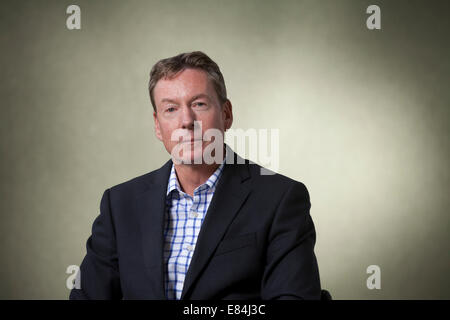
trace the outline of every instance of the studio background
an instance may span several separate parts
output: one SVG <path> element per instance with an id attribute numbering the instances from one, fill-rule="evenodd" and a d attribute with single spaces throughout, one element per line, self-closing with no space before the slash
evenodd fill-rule
<path id="1" fill-rule="evenodd" d="M 449 78 L 450 72 L 449 1 L 260 1 L 254 0 L 158 1 L 2 1 L 0 5 L 1 84 L 0 157 L 0 299 L 68 299 L 66 266 L 81 264 L 92 223 L 98 214 L 101 195 L 105 189 L 160 167 L 170 157 L 153 133 L 152 109 L 147 90 L 149 70 L 157 60 L 188 51 L 202 50 L 218 63 L 223 72 L 234 113 L 233 128 L 280 129 L 280 173 L 305 183 L 311 195 L 311 212 L 317 231 L 316 249 L 322 284 L 337 299 L 450 299 L 449 212 Z M 381 30 L 368 30 L 366 9 L 371 3 L 381 7 Z M 81 30 L 68 30 L 66 9 L 72 3 L 81 7 Z M 381 290 L 368 290 L 366 267 L 377 264 L 381 269 Z"/>

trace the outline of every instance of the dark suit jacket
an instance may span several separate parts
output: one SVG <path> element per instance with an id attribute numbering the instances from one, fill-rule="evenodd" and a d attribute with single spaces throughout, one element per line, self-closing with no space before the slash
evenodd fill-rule
<path id="1" fill-rule="evenodd" d="M 314 254 L 315 228 L 309 213 L 310 203 L 308 191 L 303 184 L 281 175 L 261 175 L 261 167 L 252 163 L 238 164 L 226 164 L 200 231 L 192 259 L 187 273 L 181 299 L 320 299 L 321 290 L 317 262 Z M 86 243 L 87 253 L 80 267 L 81 289 L 72 289 L 69 299 L 165 299 L 163 249 L 163 236 L 166 188 L 172 163 L 170 159 L 162 168 L 106 190 L 101 201 L 101 212 L 92 225 L 92 234 Z"/>

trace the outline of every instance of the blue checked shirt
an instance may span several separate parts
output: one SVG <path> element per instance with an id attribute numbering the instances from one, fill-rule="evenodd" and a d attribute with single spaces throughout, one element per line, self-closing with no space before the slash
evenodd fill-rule
<path id="1" fill-rule="evenodd" d="M 194 251 L 198 235 L 212 198 L 216 188 L 217 183 L 221 175 L 225 161 L 223 162 L 209 178 L 206 182 L 195 189 L 192 197 L 181 190 L 173 164 L 171 171 L 168 184 L 166 198 L 166 211 L 164 237 L 165 241 L 164 250 L 165 274 L 165 287 L 166 297 L 171 300 L 180 299 L 186 274 Z"/>

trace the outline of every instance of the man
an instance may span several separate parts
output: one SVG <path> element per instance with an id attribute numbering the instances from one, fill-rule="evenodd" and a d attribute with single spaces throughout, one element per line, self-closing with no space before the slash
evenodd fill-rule
<path id="1" fill-rule="evenodd" d="M 303 184 L 278 174 L 263 174 L 260 166 L 242 159 L 223 143 L 223 133 L 232 126 L 233 119 L 231 102 L 227 98 L 224 80 L 218 65 L 202 52 L 192 52 L 159 61 L 150 72 L 149 92 L 154 111 L 155 133 L 172 157 L 164 166 L 157 170 L 106 190 L 101 201 L 101 210 L 92 227 L 92 234 L 87 242 L 87 253 L 80 267 L 81 288 L 71 290 L 70 299 L 319 299 L 321 291 L 318 268 L 314 253 L 315 229 L 309 213 L 310 203 L 308 191 Z"/>

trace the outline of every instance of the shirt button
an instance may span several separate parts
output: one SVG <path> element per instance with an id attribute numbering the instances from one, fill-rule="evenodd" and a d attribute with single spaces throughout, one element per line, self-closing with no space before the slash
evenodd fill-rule
<path id="1" fill-rule="evenodd" d="M 188 251 L 193 251 L 193 246 L 191 245 L 187 245 L 186 248 Z"/>
<path id="2" fill-rule="evenodd" d="M 196 212 L 191 212 L 190 215 L 191 218 L 197 218 L 199 214 Z"/>

